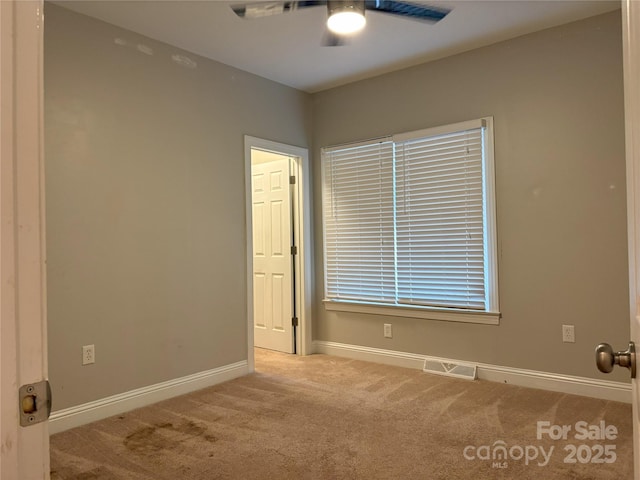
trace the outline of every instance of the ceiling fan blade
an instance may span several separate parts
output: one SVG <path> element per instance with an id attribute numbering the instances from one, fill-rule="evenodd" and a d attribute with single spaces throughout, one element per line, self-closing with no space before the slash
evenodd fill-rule
<path id="1" fill-rule="evenodd" d="M 305 0 L 295 1 L 279 1 L 257 2 L 246 4 L 242 4 L 232 5 L 231 7 L 235 14 L 242 18 L 258 18 L 280 14 L 294 11 L 298 9 L 328 4 L 326 0 Z"/>
<path id="2" fill-rule="evenodd" d="M 422 4 L 418 4 L 404 1 L 388 0 L 365 0 L 365 7 L 366 9 L 410 18 L 423 21 L 434 23 L 443 19 L 451 10 L 446 8 Z"/>

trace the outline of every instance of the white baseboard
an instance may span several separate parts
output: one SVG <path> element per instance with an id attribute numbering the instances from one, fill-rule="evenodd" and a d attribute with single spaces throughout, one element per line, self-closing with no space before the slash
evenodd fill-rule
<path id="1" fill-rule="evenodd" d="M 626 383 L 602 380 L 597 380 L 588 378 L 485 364 L 474 363 L 477 367 L 478 379 L 526 387 L 628 403 L 632 402 L 632 394 L 631 385 Z M 461 360 L 441 358 L 409 353 L 324 341 L 313 341 L 314 352 L 391 365 L 422 370 L 426 359 L 451 363 L 460 362 Z"/>
<path id="2" fill-rule="evenodd" d="M 133 390 L 84 404 L 53 412 L 49 420 L 49 433 L 53 434 L 135 409 L 211 386 L 248 374 L 249 370 L 248 362 L 244 360 L 239 362 L 164 382 Z"/>

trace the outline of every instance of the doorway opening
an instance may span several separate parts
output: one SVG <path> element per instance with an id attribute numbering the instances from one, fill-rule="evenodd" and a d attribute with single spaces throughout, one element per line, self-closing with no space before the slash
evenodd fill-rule
<path id="1" fill-rule="evenodd" d="M 302 148 L 247 136 L 245 140 L 245 165 L 247 232 L 247 270 L 248 356 L 250 369 L 254 369 L 253 346 L 289 353 L 304 355 L 311 353 L 310 300 L 310 217 L 308 151 Z"/>

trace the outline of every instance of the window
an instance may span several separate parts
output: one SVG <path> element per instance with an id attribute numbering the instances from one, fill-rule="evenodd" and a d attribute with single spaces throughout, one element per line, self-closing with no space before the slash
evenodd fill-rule
<path id="1" fill-rule="evenodd" d="M 498 318 L 492 117 L 388 137 L 322 149 L 324 230 L 325 304 L 328 309 L 497 324 Z"/>

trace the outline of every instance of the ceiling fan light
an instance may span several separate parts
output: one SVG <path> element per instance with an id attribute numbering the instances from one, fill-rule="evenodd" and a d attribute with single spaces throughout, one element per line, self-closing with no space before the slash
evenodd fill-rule
<path id="1" fill-rule="evenodd" d="M 337 34 L 351 34 L 359 31 L 363 29 L 366 23 L 364 15 L 364 2 L 355 1 L 351 2 L 340 1 L 338 2 L 328 2 L 329 12 L 329 17 L 327 23 L 328 29 Z"/>

